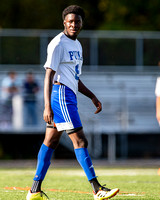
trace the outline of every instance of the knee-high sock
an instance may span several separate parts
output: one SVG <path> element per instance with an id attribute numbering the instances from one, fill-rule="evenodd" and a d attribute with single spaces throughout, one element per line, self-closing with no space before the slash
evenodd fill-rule
<path id="1" fill-rule="evenodd" d="M 93 165 L 87 149 L 88 148 L 78 148 L 76 149 L 75 150 L 75 154 L 77 159 L 79 163 L 83 169 L 89 181 L 90 180 L 94 178 L 96 178 L 96 177 Z"/>
<path id="2" fill-rule="evenodd" d="M 38 155 L 38 159 L 36 172 L 35 176 L 33 180 L 37 181 L 42 180 L 43 180 L 45 176 L 50 165 L 51 161 L 50 161 L 54 150 L 53 149 L 46 146 L 47 145 L 42 144 L 42 145 L 39 151 Z"/>

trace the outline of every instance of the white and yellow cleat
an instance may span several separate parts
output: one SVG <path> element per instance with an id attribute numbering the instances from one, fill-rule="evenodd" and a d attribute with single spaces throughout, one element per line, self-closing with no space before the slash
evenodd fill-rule
<path id="1" fill-rule="evenodd" d="M 49 199 L 47 195 L 43 192 L 42 191 L 40 192 L 35 193 L 31 193 L 31 191 L 29 191 L 26 197 L 26 200 L 48 200 Z"/>
<path id="2" fill-rule="evenodd" d="M 99 190 L 95 195 L 94 193 L 94 200 L 106 200 L 115 196 L 119 191 L 119 189 L 117 188 L 113 189 L 103 190 Z"/>

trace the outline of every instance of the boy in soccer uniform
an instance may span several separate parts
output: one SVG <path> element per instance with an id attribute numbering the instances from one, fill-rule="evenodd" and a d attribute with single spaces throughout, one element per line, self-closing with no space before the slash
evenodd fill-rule
<path id="1" fill-rule="evenodd" d="M 46 70 L 44 85 L 44 98 L 45 104 L 44 115 L 44 119 L 47 124 L 45 138 L 38 154 L 38 159 L 37 168 L 32 187 L 27 196 L 26 200 L 44 200 L 48 199 L 45 193 L 41 191 L 41 184 L 49 167 L 52 155 L 58 144 L 63 131 L 67 133 L 73 143 L 76 157 L 84 171 L 93 189 L 94 197 L 95 200 L 102 200 L 110 198 L 114 196 L 119 192 L 118 188 L 112 190 L 101 186 L 96 177 L 93 165 L 87 149 L 88 142 L 84 134 L 82 124 L 78 112 L 76 95 L 78 91 L 90 98 L 97 109 L 95 113 L 99 113 L 102 109 L 101 102 L 97 98 L 82 82 L 79 78 L 81 71 L 83 60 L 81 43 L 76 39 L 82 27 L 82 21 L 84 18 L 84 12 L 82 8 L 72 4 L 63 11 L 62 15 L 64 26 L 64 31 L 59 34 L 52 40 L 48 46 L 48 51 L 47 60 L 44 66 Z M 55 126 L 53 123 L 54 120 Z"/>
<path id="2" fill-rule="evenodd" d="M 157 78 L 157 79 L 155 91 L 156 99 L 156 117 L 159 124 L 160 126 L 160 77 Z"/>

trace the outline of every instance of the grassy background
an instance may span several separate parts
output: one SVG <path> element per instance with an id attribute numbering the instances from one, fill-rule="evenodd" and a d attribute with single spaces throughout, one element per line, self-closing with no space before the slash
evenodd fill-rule
<path id="1" fill-rule="evenodd" d="M 96 168 L 96 174 L 99 176 L 98 179 L 102 184 L 106 184 L 107 187 L 112 188 L 116 187 L 120 188 L 120 193 L 112 199 L 119 200 L 136 200 L 134 199 L 142 200 L 156 200 L 160 199 L 160 176 L 158 176 L 158 168 L 113 168 L 115 169 L 107 168 Z M 59 169 L 55 168 L 51 168 L 48 172 L 45 180 L 43 183 L 42 187 L 51 200 L 93 200 L 92 190 L 90 185 L 87 180 L 81 168 L 61 168 Z M 30 169 L 0 169 L 0 200 L 25 200 L 28 188 L 32 185 L 32 181 L 35 171 L 35 169 L 28 168 Z"/>

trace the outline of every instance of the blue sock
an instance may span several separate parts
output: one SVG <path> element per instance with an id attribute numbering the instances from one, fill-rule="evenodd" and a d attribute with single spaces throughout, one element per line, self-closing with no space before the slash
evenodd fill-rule
<path id="1" fill-rule="evenodd" d="M 87 149 L 88 148 L 77 148 L 79 149 L 75 149 L 75 154 L 77 159 L 79 163 L 83 169 L 89 181 L 90 180 L 94 178 L 96 178 L 96 177 L 93 165 Z"/>
<path id="2" fill-rule="evenodd" d="M 54 150 L 53 149 L 48 147 L 44 144 L 43 143 L 39 151 L 38 155 L 38 159 L 36 172 L 35 176 L 33 180 L 37 181 L 42 180 L 43 180 L 46 174 L 51 162 L 50 161 Z"/>

